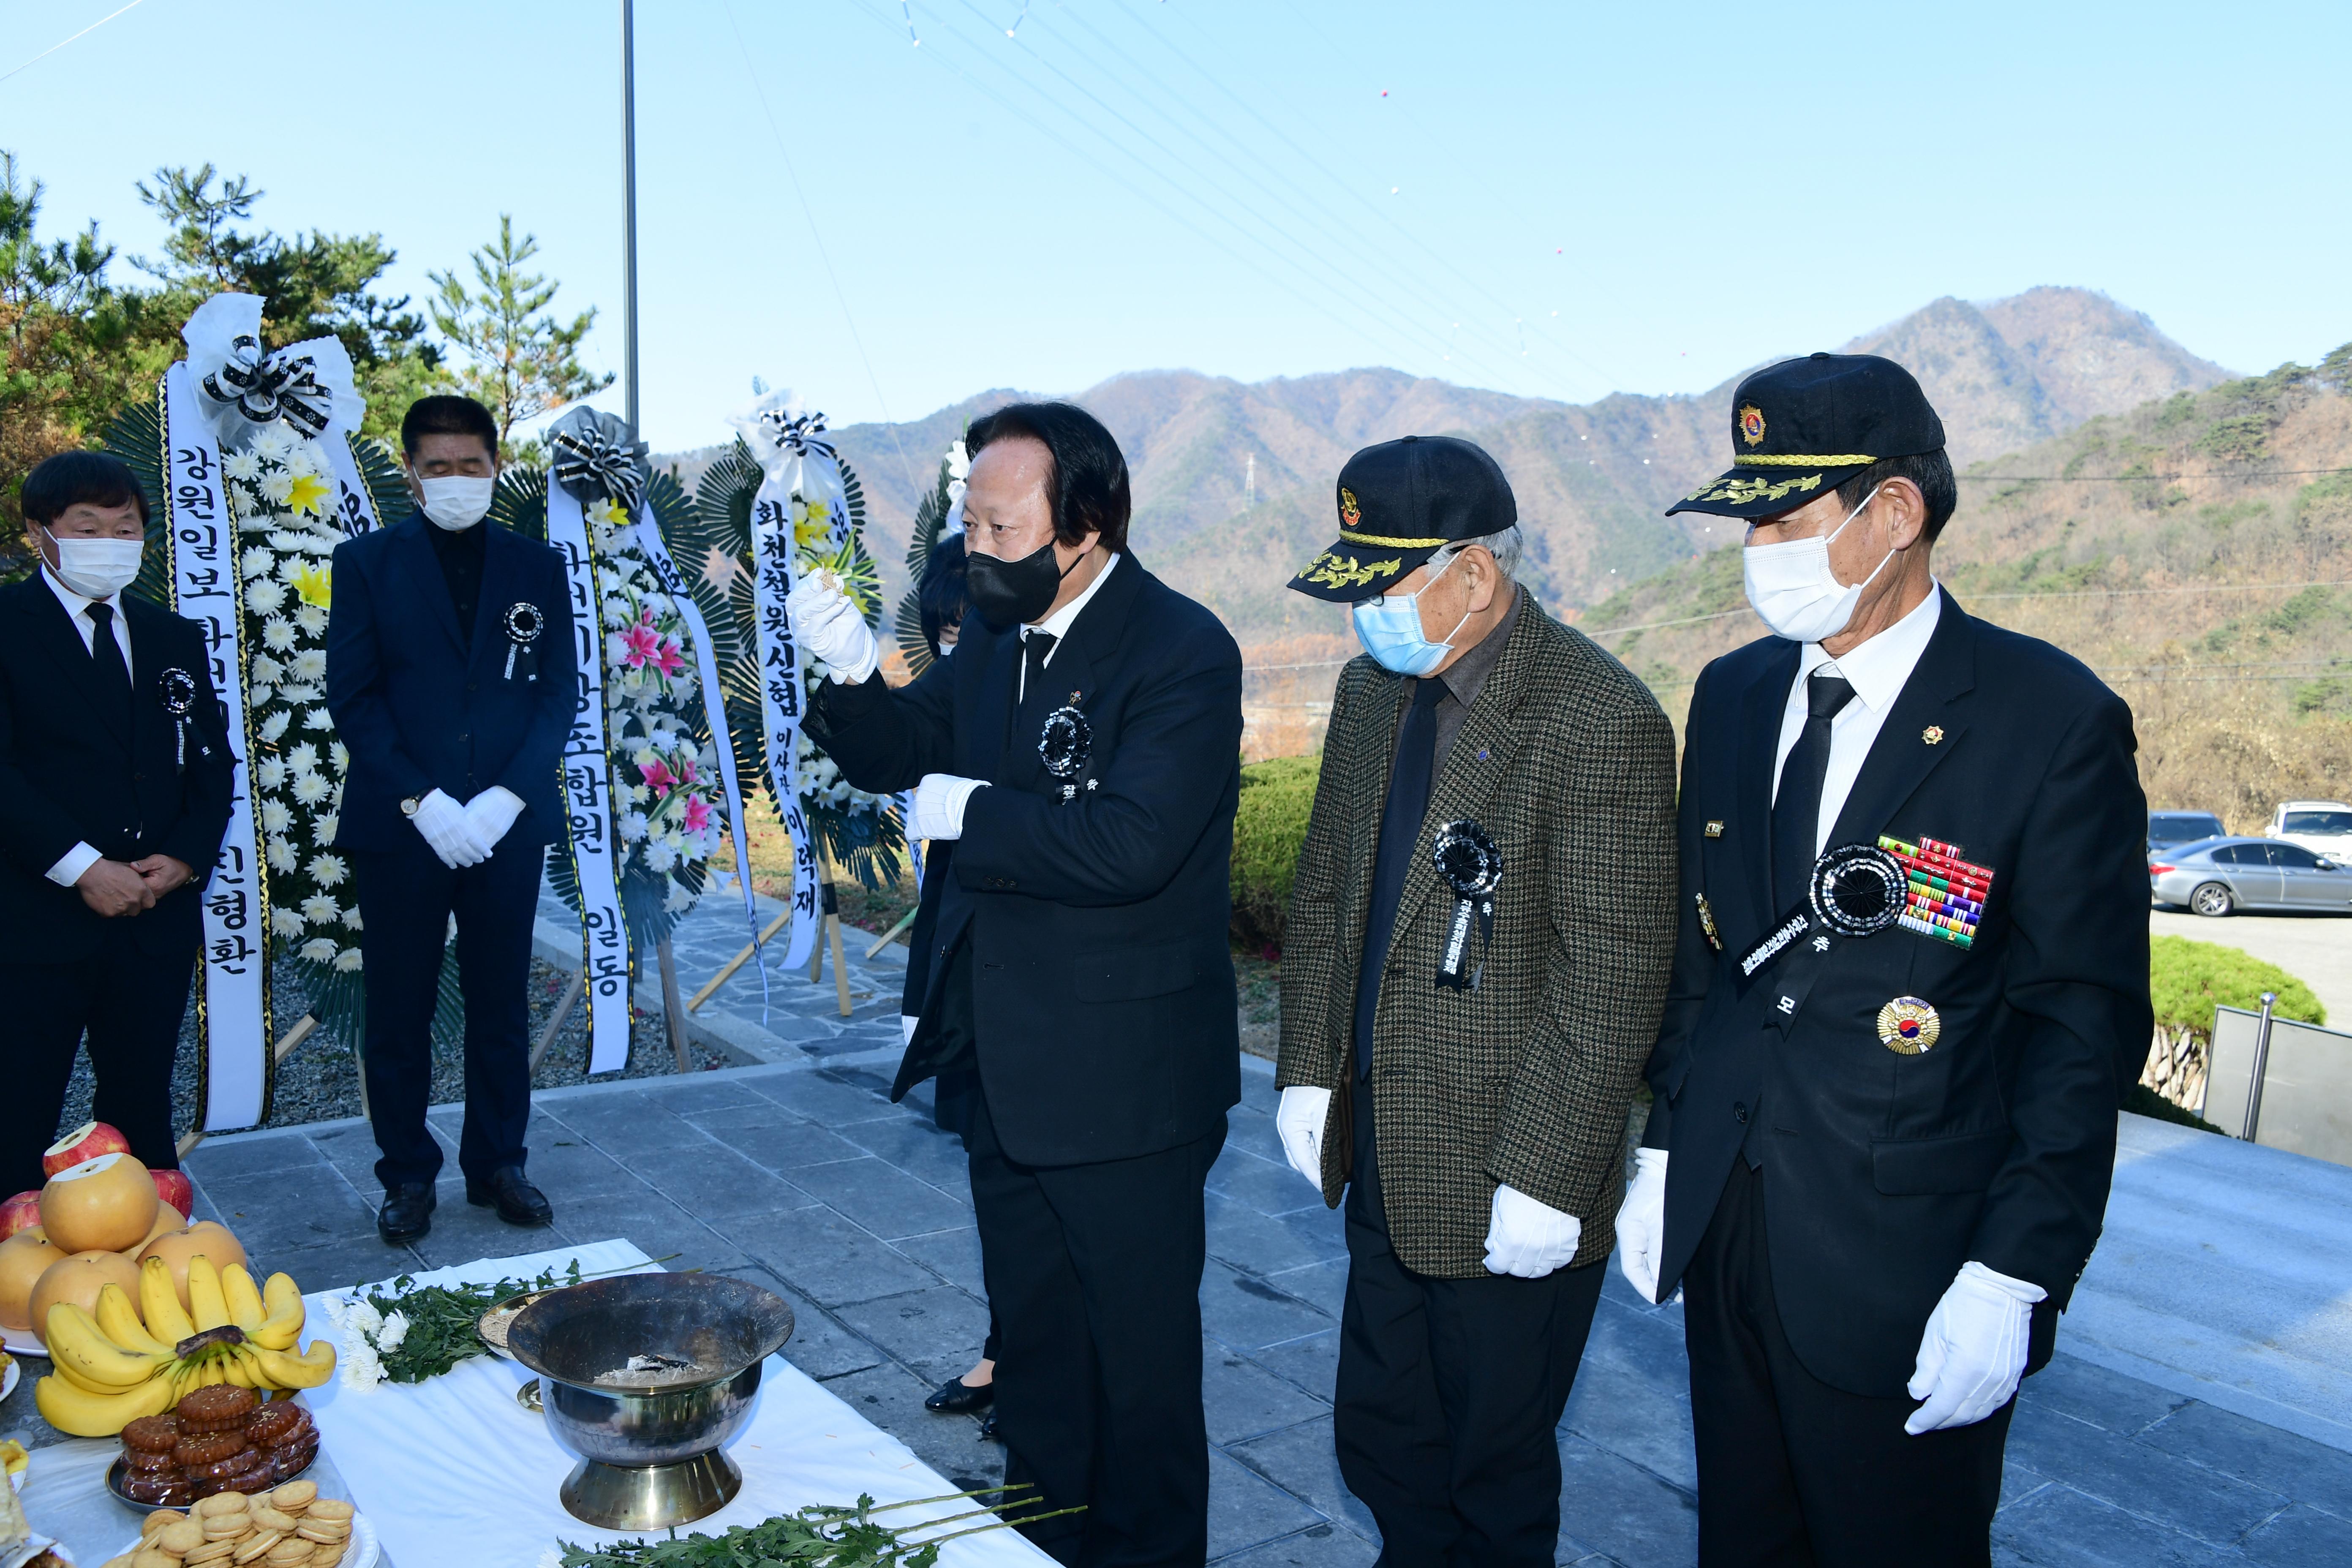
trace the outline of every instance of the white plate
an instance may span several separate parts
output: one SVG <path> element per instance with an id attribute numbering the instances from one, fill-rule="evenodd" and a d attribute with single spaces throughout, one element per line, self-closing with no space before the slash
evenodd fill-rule
<path id="1" fill-rule="evenodd" d="M 13 1394 L 20 1384 L 23 1373 L 21 1363 L 12 1358 L 4 1373 L 0 1373 L 0 1401 L 4 1401 Z"/>
<path id="2" fill-rule="evenodd" d="M 17 1331 L 11 1329 L 0 1329 L 0 1347 L 14 1355 L 23 1356 L 27 1355 L 47 1359 L 47 1355 L 45 1346 L 27 1331 Z"/>
<path id="3" fill-rule="evenodd" d="M 344 1553 L 334 1568 L 373 1568 L 378 1559 L 380 1548 L 375 1531 L 365 1516 L 354 1510 L 352 1520 L 352 1532 Z M 117 1556 L 133 1553 L 140 1549 L 143 1538 L 131 1542 L 118 1552 Z"/>

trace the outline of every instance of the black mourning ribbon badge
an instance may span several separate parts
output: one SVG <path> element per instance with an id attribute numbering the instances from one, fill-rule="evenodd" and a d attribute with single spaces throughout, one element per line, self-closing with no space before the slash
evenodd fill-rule
<path id="1" fill-rule="evenodd" d="M 188 721 L 194 710 L 198 689 L 194 677 L 185 668 L 172 667 L 161 670 L 156 677 L 156 689 L 160 706 L 173 719 L 177 738 L 177 766 L 185 767 L 185 746 Z"/>
<path id="2" fill-rule="evenodd" d="M 502 617 L 502 627 L 509 644 L 503 676 L 508 680 L 514 679 L 518 655 L 531 649 L 544 630 L 544 617 L 537 605 L 527 601 L 519 601 L 507 607 Z M 525 680 L 536 681 L 535 660 Z"/>
<path id="3" fill-rule="evenodd" d="M 1432 856 L 1438 874 L 1457 898 L 1435 983 L 1442 988 L 1475 991 L 1482 982 L 1486 952 L 1491 946 L 1495 908 L 1494 896 L 1504 869 L 1500 848 L 1477 822 L 1465 818 L 1447 823 L 1435 835 Z M 1465 974 L 1474 917 L 1480 933 L 1480 954 L 1476 968 Z"/>
<path id="4" fill-rule="evenodd" d="M 1038 754 L 1046 772 L 1061 782 L 1060 799 L 1064 804 L 1075 799 L 1079 790 L 1076 782 L 1091 754 L 1093 738 L 1089 721 L 1075 704 L 1076 693 L 1073 692 L 1073 703 L 1055 710 L 1046 717 L 1038 744 Z"/>
<path id="5" fill-rule="evenodd" d="M 1808 878 L 1806 900 L 1777 919 L 1765 936 L 1739 958 L 1738 984 L 1741 993 L 1792 949 L 1808 948 L 1816 954 L 1827 953 L 1833 937 L 1866 938 L 1896 923 L 1904 910 L 1908 874 L 1891 854 L 1872 845 L 1853 844 L 1831 847 L 1817 859 Z"/>

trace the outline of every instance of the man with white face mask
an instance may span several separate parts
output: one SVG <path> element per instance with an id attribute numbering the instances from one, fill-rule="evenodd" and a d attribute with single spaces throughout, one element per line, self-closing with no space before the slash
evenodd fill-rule
<path id="1" fill-rule="evenodd" d="M 1561 1471 L 1557 1436 L 1607 1271 L 1630 1105 L 1660 1016 L 1673 941 L 1673 731 L 1654 696 L 1607 651 L 1549 616 L 1510 575 L 1520 552 L 1516 503 L 1500 466 L 1472 442 L 1411 436 L 1358 451 L 1337 476 L 1339 540 L 1288 584 L 1311 597 L 1347 605 L 1366 653 L 1341 672 L 1286 920 L 1276 1127 L 1290 1164 L 1344 1215 L 1349 1261 L 1334 1392 L 1333 1436 L 1342 1479 L 1379 1523 L 1386 1564 L 1550 1565 L 1559 1542 Z"/>
<path id="2" fill-rule="evenodd" d="M 2141 794 L 2129 710 L 2088 670 L 2058 649 L 1970 618 L 1934 578 L 1929 556 L 1957 501 L 1941 423 L 1908 372 L 1878 356 L 1812 354 L 1752 374 L 1732 396 L 1734 468 L 1672 508 L 1745 520 L 1744 576 L 1750 603 L 1773 634 L 1714 661 L 1698 678 L 1688 713 L 1680 800 L 1681 922 L 1664 1020 L 1647 1069 L 1654 1102 L 1619 1227 L 1623 1274 L 1649 1300 L 1683 1290 L 1697 1458 L 1700 1564 L 1984 1564 L 2018 1381 L 2050 1359 L 2057 1320 L 2095 1243 L 2110 1181 L 2121 1092 L 2137 1079 L 2151 1037 Z"/>
<path id="3" fill-rule="evenodd" d="M 11 1193 L 39 1187 L 77 1049 L 85 1034 L 96 1076 L 95 1117 L 118 1128 L 150 1168 L 177 1167 L 170 1084 L 201 931 L 199 894 L 215 864 L 229 815 L 232 762 L 201 627 L 125 591 L 140 571 L 147 503 L 130 468 L 111 456 L 77 451 L 46 459 L 25 479 L 21 502 L 39 570 L 0 590 L 0 993 L 9 1003 L 10 1091 L 0 1099 L 0 1180 Z"/>
<path id="4" fill-rule="evenodd" d="M 352 757 L 334 840 L 353 860 L 368 1000 L 363 1062 L 384 1196 L 378 1229 L 387 1243 L 413 1242 L 429 1231 L 441 1152 L 424 1121 L 431 1079 L 430 1031 L 447 928 L 453 914 L 466 1023 L 466 1113 L 458 1152 L 468 1201 L 521 1226 L 551 1224 L 551 1205 L 524 1176 L 529 1096 L 527 993 L 530 935 L 544 847 L 565 831 L 559 761 L 577 703 L 577 657 L 567 574 L 556 551 L 486 520 L 497 482 L 497 429 L 486 407 L 463 396 L 427 396 L 410 407 L 402 425 L 405 473 L 418 514 L 338 546 L 334 555 L 325 700 Z"/>

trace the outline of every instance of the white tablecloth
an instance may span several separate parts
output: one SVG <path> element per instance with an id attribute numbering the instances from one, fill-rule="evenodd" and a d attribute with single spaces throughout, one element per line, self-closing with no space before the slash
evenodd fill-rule
<path id="1" fill-rule="evenodd" d="M 572 1519 L 559 1501 L 559 1487 L 576 1461 L 554 1443 L 541 1415 L 521 1409 L 513 1395 L 530 1374 L 516 1363 L 482 1356 L 419 1385 L 384 1384 L 362 1394 L 337 1380 L 305 1395 L 353 1502 L 375 1523 L 386 1557 L 404 1568 L 533 1568 L 560 1539 L 588 1545 L 623 1538 Z M 679 1531 L 714 1534 L 815 1503 L 851 1504 L 863 1492 L 883 1502 L 937 1496 L 958 1489 L 898 1442 L 779 1356 L 767 1362 L 752 1414 L 725 1451 L 744 1474 L 743 1489 L 726 1509 Z M 609 1241 L 512 1258 L 487 1259 L 416 1277 L 423 1283 L 485 1282 L 562 1270 L 576 1258 L 583 1273 L 652 1271 L 656 1267 L 630 1242 Z M 1049 1560 L 1013 1531 L 1002 1530 L 953 1542 L 942 1552 L 941 1563 L 963 1568 L 1039 1563 Z M 972 1504 L 962 1500 L 885 1516 L 895 1521 L 968 1510 Z M 313 1295 L 307 1337 L 333 1331 L 319 1296 Z"/>
<path id="2" fill-rule="evenodd" d="M 536 1568 L 558 1541 L 599 1544 L 623 1538 L 576 1521 L 562 1509 L 558 1489 L 575 1461 L 553 1442 L 542 1416 L 521 1409 L 513 1395 L 530 1373 L 513 1363 L 483 1356 L 423 1384 L 358 1392 L 338 1379 L 302 1395 L 321 1430 L 321 1458 L 309 1473 L 325 1496 L 349 1498 L 377 1529 L 386 1568 Z M 752 1414 L 725 1451 L 744 1474 L 741 1490 L 727 1508 L 678 1531 L 716 1533 L 815 1503 L 851 1505 L 862 1492 L 883 1503 L 940 1495 L 958 1489 L 898 1442 L 778 1355 L 767 1362 Z M 23 1498 L 35 1530 L 58 1537 L 86 1568 L 95 1568 L 138 1536 L 140 1516 L 104 1490 L 103 1473 L 121 1446 L 112 1440 L 70 1440 L 35 1451 Z M 518 1257 L 487 1259 L 417 1276 L 419 1283 L 490 1282 L 504 1278 L 527 1279 L 577 1260 L 583 1273 L 657 1271 L 643 1253 L 627 1241 L 608 1241 Z M 942 1568 L 1034 1565 L 1050 1561 L 1014 1531 L 1003 1529 L 951 1542 L 941 1552 Z M 335 1333 L 319 1294 L 310 1295 L 305 1341 Z M 884 1516 L 892 1522 L 966 1511 L 974 1505 L 963 1500 Z"/>

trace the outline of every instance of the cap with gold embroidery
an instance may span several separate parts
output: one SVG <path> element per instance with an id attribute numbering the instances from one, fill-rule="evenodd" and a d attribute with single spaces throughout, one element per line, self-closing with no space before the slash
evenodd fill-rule
<path id="1" fill-rule="evenodd" d="M 1818 353 L 1767 366 L 1742 381 L 1731 398 L 1733 468 L 1668 509 L 1747 519 L 1769 517 L 1804 504 L 1882 459 L 1929 453 L 1946 446 L 1944 428 L 1916 379 L 1902 365 L 1880 356 Z"/>
<path id="2" fill-rule="evenodd" d="M 1494 535 L 1517 522 L 1516 502 L 1507 479 L 1492 457 L 1470 441 L 1443 437 L 1409 437 L 1360 449 L 1342 468 L 1336 488 L 1339 539 L 1291 579 L 1288 587 L 1319 599 L 1350 603 L 1381 595 L 1446 543 Z"/>

